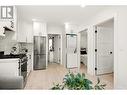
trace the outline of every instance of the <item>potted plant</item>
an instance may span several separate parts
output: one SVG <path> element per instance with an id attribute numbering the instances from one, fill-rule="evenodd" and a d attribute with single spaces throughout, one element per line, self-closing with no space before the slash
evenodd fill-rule
<path id="1" fill-rule="evenodd" d="M 91 90 L 95 89 L 96 90 L 100 90 L 105 89 L 106 84 L 100 84 L 100 81 L 98 77 L 97 82 L 95 86 L 93 86 L 93 84 L 91 80 L 87 79 L 84 73 L 80 74 L 81 73 L 76 74 L 68 72 L 70 73 L 66 74 L 63 80 L 63 83 L 61 84 L 54 84 L 54 86 L 50 89 L 55 90 L 62 90 L 66 89 L 71 90 Z"/>

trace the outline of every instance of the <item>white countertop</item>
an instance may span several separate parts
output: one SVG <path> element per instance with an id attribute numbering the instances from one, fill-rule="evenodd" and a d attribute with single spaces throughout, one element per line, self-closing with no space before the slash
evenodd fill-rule
<path id="1" fill-rule="evenodd" d="M 19 58 L 7 58 L 3 59 L 0 59 L 0 62 L 7 61 L 19 61 Z"/>

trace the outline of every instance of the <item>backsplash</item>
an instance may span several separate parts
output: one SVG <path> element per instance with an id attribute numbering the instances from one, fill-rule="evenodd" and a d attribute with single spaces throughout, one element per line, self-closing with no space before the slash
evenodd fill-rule
<path id="1" fill-rule="evenodd" d="M 15 33 L 8 31 L 7 33 L 6 31 L 6 36 L 1 38 L 0 39 L 0 51 L 4 51 L 4 54 L 10 54 L 12 47 L 16 46 L 15 47 L 17 48 L 17 52 L 20 53 L 22 49 L 23 48 L 24 48 L 28 49 L 28 53 L 29 51 L 32 52 L 32 44 L 24 43 L 19 43 L 13 40 L 12 41 L 14 34 Z"/>
<path id="2" fill-rule="evenodd" d="M 18 43 L 19 48 L 19 52 L 22 52 L 22 49 L 28 49 L 28 52 L 32 52 L 32 46 L 34 45 L 27 43 Z"/>
<path id="3" fill-rule="evenodd" d="M 5 54 L 9 54 L 11 50 L 12 47 L 15 46 L 17 47 L 17 42 L 13 40 L 12 41 L 14 34 L 14 33 L 9 31 L 7 33 L 6 31 L 6 36 L 1 38 L 0 41 L 0 51 L 4 51 Z"/>

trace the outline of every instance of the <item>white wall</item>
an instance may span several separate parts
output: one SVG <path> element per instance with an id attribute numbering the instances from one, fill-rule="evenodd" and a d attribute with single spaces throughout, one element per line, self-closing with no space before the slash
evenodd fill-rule
<path id="1" fill-rule="evenodd" d="M 61 51 L 62 59 L 61 57 L 62 61 L 62 62 L 65 67 L 66 67 L 66 33 L 64 28 L 63 30 L 61 38 L 62 40 L 61 46 L 62 44 L 62 50 L 61 48 L 62 52 Z"/>
<path id="2" fill-rule="evenodd" d="M 116 87 L 119 88 L 127 89 L 127 81 L 126 83 L 127 76 L 126 71 L 127 73 L 127 63 L 126 65 L 127 61 L 127 43 L 126 45 L 127 41 L 126 43 L 127 39 L 127 35 L 126 37 L 127 33 L 127 18 L 126 20 L 127 16 L 127 11 L 126 13 L 127 7 L 123 7 L 119 9 L 118 8 L 117 23 L 116 21 L 117 25 L 115 31 L 115 32 L 119 33 L 114 36 L 116 36 L 118 40 L 114 39 L 115 43 L 116 42 L 114 47 L 118 47 L 117 50 L 117 56 L 113 57 L 115 58 L 114 62 L 115 60 L 115 65 L 114 63 L 115 68 L 113 69 L 117 70 L 115 74 L 116 74 L 115 78 L 116 78 L 115 84 L 116 82 Z"/>
<path id="3" fill-rule="evenodd" d="M 126 38 L 127 33 L 126 30 L 127 32 L 126 24 L 127 26 L 127 21 L 126 16 L 127 18 L 127 11 L 126 13 L 127 7 L 124 7 L 118 6 L 116 7 L 110 7 L 106 9 L 99 13 L 97 13 L 97 15 L 92 18 L 91 18 L 87 21 L 86 22 L 83 27 L 82 25 L 79 30 L 81 30 L 87 27 L 89 28 L 89 32 L 88 35 L 92 34 L 91 35 L 91 36 L 94 35 L 93 29 L 92 29 L 94 25 L 95 25 L 108 19 L 112 17 L 114 17 L 114 87 L 116 88 L 123 89 L 127 89 L 127 84 L 126 80 L 127 78 L 127 74 L 124 72 L 127 72 L 127 57 L 126 59 L 127 53 L 127 46 L 126 42 L 127 40 L 127 36 Z M 93 40 L 94 36 L 90 38 L 88 44 L 92 44 L 90 45 L 92 46 L 88 45 L 89 50 L 88 55 L 89 55 L 88 57 L 89 59 L 87 60 L 93 60 L 94 56 L 94 54 L 90 51 L 94 50 L 94 45 Z M 94 71 L 91 71 L 95 69 L 92 67 L 94 63 L 94 61 L 88 61 L 88 64 L 92 64 L 91 65 L 91 69 L 89 70 L 90 72 L 88 73 L 94 74 Z M 93 35 L 92 33 L 93 31 Z"/>
<path id="4" fill-rule="evenodd" d="M 57 24 L 48 24 L 47 26 L 47 30 L 48 34 L 62 34 L 64 26 Z"/>
<path id="5" fill-rule="evenodd" d="M 84 31 L 79 34 L 81 35 L 80 38 L 81 36 L 80 43 L 80 47 L 83 48 L 87 48 L 87 33 L 86 32 L 88 31 Z"/>

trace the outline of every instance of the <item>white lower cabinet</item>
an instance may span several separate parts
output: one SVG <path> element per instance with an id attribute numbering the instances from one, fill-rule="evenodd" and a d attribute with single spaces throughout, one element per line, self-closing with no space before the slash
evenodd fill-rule
<path id="1" fill-rule="evenodd" d="M 19 72 L 20 74 L 19 69 L 19 59 L 0 59 L 0 76 L 19 76 Z"/>

